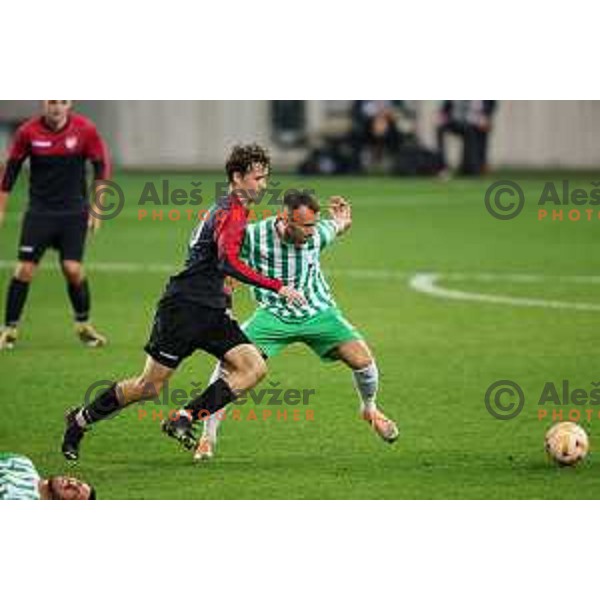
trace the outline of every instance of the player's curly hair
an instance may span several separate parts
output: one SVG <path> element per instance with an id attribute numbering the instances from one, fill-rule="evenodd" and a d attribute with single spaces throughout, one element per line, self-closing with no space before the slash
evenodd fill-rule
<path id="1" fill-rule="evenodd" d="M 226 162 L 226 170 L 229 182 L 233 182 L 234 173 L 238 172 L 244 175 L 250 171 L 253 165 L 258 163 L 266 169 L 270 169 L 270 157 L 266 149 L 255 143 L 254 144 L 240 145 L 234 146 Z"/>

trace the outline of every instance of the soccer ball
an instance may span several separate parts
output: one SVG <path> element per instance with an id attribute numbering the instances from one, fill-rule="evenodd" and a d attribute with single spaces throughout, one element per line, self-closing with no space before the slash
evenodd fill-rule
<path id="1" fill-rule="evenodd" d="M 588 452 L 589 446 L 588 436 L 583 428 L 573 422 L 564 421 L 553 425 L 547 432 L 545 436 L 545 445 L 546 451 L 551 458 L 559 464 L 571 466 L 579 462 L 585 458 Z"/>

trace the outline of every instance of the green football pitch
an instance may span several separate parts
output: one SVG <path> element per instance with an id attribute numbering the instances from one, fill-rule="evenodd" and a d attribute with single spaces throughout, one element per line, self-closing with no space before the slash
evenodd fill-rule
<path id="1" fill-rule="evenodd" d="M 94 482 L 102 498 L 600 498 L 600 465 L 592 450 L 599 442 L 597 406 L 538 404 L 547 381 L 591 391 L 600 378 L 598 358 L 600 315 L 600 255 L 596 251 L 600 220 L 569 222 L 565 209 L 565 221 L 538 220 L 536 202 L 547 178 L 560 182 L 564 175 L 517 177 L 528 199 L 522 213 L 513 220 L 496 220 L 485 210 L 484 193 L 493 180 L 439 182 L 430 180 L 378 178 L 276 178 L 280 188 L 312 188 L 323 198 L 335 193 L 346 195 L 354 205 L 353 230 L 323 254 L 324 267 L 344 315 L 361 330 L 376 354 L 381 374 L 380 404 L 400 425 L 401 437 L 395 445 L 384 445 L 358 417 L 358 403 L 349 372 L 342 365 L 322 363 L 304 347 L 292 347 L 272 361 L 263 389 L 315 389 L 309 403 L 315 419 L 306 420 L 306 407 L 300 406 L 296 422 L 289 406 L 287 421 L 275 418 L 277 407 L 256 406 L 253 421 L 250 402 L 240 408 L 241 419 L 225 422 L 215 461 L 199 465 L 159 432 L 158 411 L 170 408 L 147 403 L 145 418 L 134 408 L 95 428 L 85 440 L 79 465 L 67 466 L 59 453 L 65 409 L 82 401 L 86 389 L 96 381 L 135 375 L 144 363 L 143 351 L 155 305 L 170 271 L 181 265 L 192 226 L 182 205 L 180 221 L 169 221 L 167 211 L 178 207 L 137 205 L 146 181 L 189 190 L 201 178 L 203 195 L 209 196 L 219 176 L 157 173 L 116 174 L 126 196 L 125 210 L 106 224 L 88 246 L 87 263 L 93 295 L 93 320 L 111 339 L 106 349 L 84 350 L 73 335 L 69 305 L 54 253 L 49 252 L 31 290 L 16 350 L 0 355 L 0 449 L 28 454 L 43 473 L 69 472 Z M 590 435 L 592 453 L 584 463 L 573 469 L 555 467 L 544 457 L 543 438 L 553 409 L 562 409 L 565 417 L 572 408 L 594 411 L 583 422 Z M 487 388 L 499 379 L 517 382 L 526 397 L 522 412 L 512 420 L 493 419 L 484 403 Z M 22 181 L 12 197 L 0 241 L 2 303 L 16 249 L 25 188 Z M 187 360 L 171 382 L 171 388 L 191 389 L 207 379 L 214 361 L 200 352 Z M 247 289 L 236 291 L 236 310 L 241 320 L 251 313 L 253 304 Z M 422 293 L 410 285 L 418 274 L 437 275 L 418 279 L 440 294 Z M 139 219 L 138 209 L 165 210 L 163 220 Z M 591 189 L 591 176 L 571 174 L 571 185 Z M 455 297 L 443 290 L 459 290 L 466 294 Z M 262 411 L 271 407 L 274 415 L 264 419 Z"/>

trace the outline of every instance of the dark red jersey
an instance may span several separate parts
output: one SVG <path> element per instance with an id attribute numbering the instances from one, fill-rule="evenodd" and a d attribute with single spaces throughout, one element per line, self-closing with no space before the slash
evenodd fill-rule
<path id="1" fill-rule="evenodd" d="M 95 180 L 109 179 L 110 175 L 110 162 L 107 148 L 92 121 L 82 115 L 71 113 L 64 127 L 56 131 L 50 128 L 43 117 L 39 116 L 28 120 L 18 128 L 11 143 L 8 159 L 0 185 L 2 191 L 9 192 L 14 185 L 24 161 L 29 158 L 30 170 L 29 195 L 30 199 L 29 210 L 37 212 L 77 212 L 87 205 L 86 172 L 86 161 L 90 161 L 93 167 Z"/>
<path id="2" fill-rule="evenodd" d="M 255 271 L 239 258 L 248 218 L 248 209 L 243 205 L 238 197 L 232 194 L 219 200 L 210 210 L 206 218 L 194 229 L 190 241 L 188 255 L 184 269 L 171 278 L 167 287 L 166 295 L 175 297 L 213 308 L 225 308 L 228 304 L 228 295 L 224 285 L 225 276 L 230 276 L 249 285 L 277 291 L 284 285 L 280 280 L 267 277 Z"/>

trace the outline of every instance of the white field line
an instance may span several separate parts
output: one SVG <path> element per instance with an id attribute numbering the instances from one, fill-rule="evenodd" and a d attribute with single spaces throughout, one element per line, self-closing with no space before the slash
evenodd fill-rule
<path id="1" fill-rule="evenodd" d="M 177 269 L 177 266 L 159 263 L 153 263 L 115 262 L 91 262 L 85 264 L 85 269 L 89 271 L 94 271 L 114 273 L 175 273 Z M 40 264 L 40 268 L 46 270 L 59 270 L 58 261 L 46 260 Z M 16 261 L 12 261 L 0 260 L 0 269 L 12 268 L 16 265 Z"/>
<path id="2" fill-rule="evenodd" d="M 600 304 L 517 297 L 455 290 L 443 287 L 438 283 L 440 279 L 455 281 L 479 281 L 484 282 L 503 281 L 521 283 L 557 281 L 563 282 L 600 284 L 600 275 L 576 275 L 554 276 L 538 274 L 468 273 L 449 273 L 444 275 L 423 273 L 417 274 L 396 270 L 352 269 L 327 269 L 328 274 L 366 280 L 408 281 L 409 287 L 418 292 L 445 299 L 464 301 L 473 301 L 516 306 L 558 309 L 568 309 L 582 311 L 600 311 Z M 175 273 L 178 267 L 174 265 L 162 263 L 124 262 L 93 262 L 86 265 L 86 270 L 113 273 Z M 41 263 L 42 269 L 58 270 L 59 266 L 55 261 Z M 14 268 L 15 261 L 0 260 L 0 269 Z"/>
<path id="3" fill-rule="evenodd" d="M 532 274 L 483 273 L 448 273 L 441 276 L 437 275 L 445 280 L 460 281 L 470 281 L 493 282 L 504 281 L 508 282 L 521 283 L 558 282 L 569 283 L 589 283 L 596 284 L 600 283 L 600 275 L 554 275 Z"/>
<path id="4" fill-rule="evenodd" d="M 523 298 L 491 294 L 487 294 L 449 289 L 437 284 L 441 276 L 437 274 L 422 274 L 413 275 L 409 282 L 409 286 L 416 291 L 437 297 L 450 300 L 484 302 L 488 303 L 527 307 L 531 307 L 585 311 L 600 311 L 600 304 L 560 301 L 532 298 Z M 597 277 L 593 276 L 593 279 L 583 279 L 580 275 L 578 281 L 588 281 L 597 282 Z"/>
<path id="5" fill-rule="evenodd" d="M 91 262 L 85 264 L 86 270 L 91 271 L 114 273 L 174 273 L 183 266 L 163 263 L 125 262 Z M 350 269 L 327 269 L 327 274 L 363 279 L 398 280 L 402 280 L 406 281 L 412 273 L 392 270 Z M 40 263 L 40 268 L 55 271 L 60 269 L 57 261 L 47 260 Z M 14 268 L 16 261 L 0 260 L 0 269 L 10 269 Z"/>

